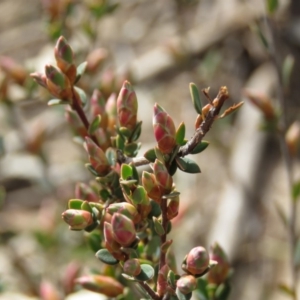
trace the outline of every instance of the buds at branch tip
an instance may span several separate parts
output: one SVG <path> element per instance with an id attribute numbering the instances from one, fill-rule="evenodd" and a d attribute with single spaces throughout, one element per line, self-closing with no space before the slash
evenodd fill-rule
<path id="1" fill-rule="evenodd" d="M 65 222 L 69 225 L 71 230 L 82 230 L 91 225 L 94 223 L 92 215 L 90 212 L 83 210 L 69 209 L 62 213 L 62 217 Z"/>
<path id="2" fill-rule="evenodd" d="M 137 98 L 132 86 L 131 85 L 128 81 L 125 81 L 118 96 L 117 101 L 117 113 L 120 127 L 125 127 L 130 130 L 134 129 L 137 123 L 137 113 L 138 105 Z"/>
<path id="3" fill-rule="evenodd" d="M 176 130 L 175 125 L 172 119 L 162 107 L 161 107 L 156 103 L 154 106 L 153 124 L 154 134 L 156 141 L 157 141 L 159 150 L 163 153 L 171 153 L 174 148 L 176 144 Z"/>
<path id="4" fill-rule="evenodd" d="M 114 279 L 112 277 L 100 275 L 91 275 L 87 276 L 84 276 L 76 279 L 76 283 L 80 284 L 82 287 L 88 290 L 98 293 L 100 293 L 112 298 L 117 297 L 117 296 L 122 294 L 124 290 L 124 286 Z"/>

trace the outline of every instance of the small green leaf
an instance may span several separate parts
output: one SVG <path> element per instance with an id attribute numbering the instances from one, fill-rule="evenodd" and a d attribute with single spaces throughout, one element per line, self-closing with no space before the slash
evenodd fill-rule
<path id="1" fill-rule="evenodd" d="M 87 240 L 89 245 L 93 251 L 93 252 L 97 252 L 99 249 L 102 241 L 101 238 L 100 231 L 96 230 L 92 232 L 87 236 Z"/>
<path id="2" fill-rule="evenodd" d="M 123 139 L 122 135 L 118 134 L 116 138 L 116 144 L 117 148 L 123 151 L 124 150 L 125 142 L 124 137 Z"/>
<path id="3" fill-rule="evenodd" d="M 177 287 L 176 289 L 176 294 L 179 300 L 190 300 L 192 296 L 192 293 L 185 294 L 181 293 L 179 289 Z"/>
<path id="4" fill-rule="evenodd" d="M 76 87 L 74 87 L 79 96 L 80 100 L 81 100 L 81 104 L 84 106 L 87 102 L 87 98 L 86 94 L 84 90 L 80 88 L 75 86 Z"/>
<path id="5" fill-rule="evenodd" d="M 300 181 L 299 181 L 295 183 L 294 182 L 292 193 L 293 200 L 296 202 L 299 198 L 300 194 Z"/>
<path id="6" fill-rule="evenodd" d="M 218 286 L 218 287 L 215 293 L 216 299 L 217 300 L 229 299 L 228 298 L 231 291 L 231 287 L 230 287 L 229 283 L 226 282 L 222 284 Z"/>
<path id="7" fill-rule="evenodd" d="M 145 188 L 142 186 L 138 186 L 134 191 L 132 197 L 133 201 L 135 205 L 140 204 L 144 202 L 145 198 L 148 198 Z"/>
<path id="8" fill-rule="evenodd" d="M 84 201 L 80 199 L 73 199 L 69 200 L 68 204 L 68 208 L 71 209 L 76 209 L 80 210 L 81 209 L 81 205 L 82 205 Z"/>
<path id="9" fill-rule="evenodd" d="M 209 142 L 207 141 L 203 141 L 205 140 L 202 141 L 196 145 L 196 146 L 191 152 L 191 154 L 196 154 L 200 153 L 206 149 L 209 145 Z"/>
<path id="10" fill-rule="evenodd" d="M 101 115 L 97 115 L 90 124 L 88 129 L 88 133 L 89 135 L 93 135 L 99 127 L 101 120 Z"/>
<path id="11" fill-rule="evenodd" d="M 47 105 L 49 106 L 64 105 L 68 104 L 69 103 L 60 99 L 52 99 L 48 101 Z"/>
<path id="12" fill-rule="evenodd" d="M 111 196 L 111 195 L 107 189 L 102 189 L 101 191 L 100 189 L 99 195 L 101 199 L 105 202 L 112 197 Z"/>
<path id="13" fill-rule="evenodd" d="M 176 173 L 177 169 L 177 165 L 176 160 L 173 160 L 169 168 L 169 170 L 168 170 L 170 175 L 172 176 Z"/>
<path id="14" fill-rule="evenodd" d="M 282 70 L 282 75 L 283 85 L 285 89 L 289 89 L 288 88 L 290 84 L 291 75 L 295 64 L 295 60 L 293 56 L 291 55 L 287 55 L 283 63 Z"/>
<path id="15" fill-rule="evenodd" d="M 94 169 L 90 163 L 86 163 L 85 166 L 94 176 L 99 176 L 99 175 L 95 169 Z"/>
<path id="16" fill-rule="evenodd" d="M 144 155 L 144 156 L 148 161 L 153 162 L 155 161 L 156 157 L 155 151 L 153 147 L 152 149 L 149 149 Z"/>
<path id="17" fill-rule="evenodd" d="M 139 275 L 134 277 L 136 280 L 141 281 L 148 281 L 152 279 L 154 275 L 154 269 L 151 265 L 145 264 L 141 264 L 141 271 Z"/>
<path id="18" fill-rule="evenodd" d="M 132 167 L 130 165 L 126 164 L 122 164 L 121 169 L 121 177 L 123 180 L 132 179 L 133 175 Z"/>
<path id="19" fill-rule="evenodd" d="M 135 178 L 137 185 L 139 182 L 139 176 L 136 166 L 134 164 L 130 164 L 130 165 L 132 169 L 132 176 L 134 180 Z"/>
<path id="20" fill-rule="evenodd" d="M 206 279 L 202 278 L 198 278 L 197 281 L 197 289 L 193 292 L 195 292 L 199 299 L 200 300 L 209 300 L 209 297 L 207 289 L 207 283 Z"/>
<path id="21" fill-rule="evenodd" d="M 190 88 L 190 92 L 192 99 L 193 104 L 195 109 L 197 113 L 201 115 L 202 113 L 202 106 L 199 92 L 197 87 L 194 83 L 190 83 L 189 88 Z"/>
<path id="22" fill-rule="evenodd" d="M 163 154 L 158 147 L 155 147 L 155 154 L 157 159 L 163 163 L 165 163 L 165 159 Z"/>
<path id="23" fill-rule="evenodd" d="M 182 122 L 181 122 L 176 132 L 176 138 L 175 136 L 176 142 L 177 144 L 181 146 L 184 145 L 184 141 L 186 128 L 184 123 Z"/>
<path id="24" fill-rule="evenodd" d="M 176 277 L 175 273 L 171 270 L 168 272 L 167 281 L 168 283 L 172 288 L 176 289 Z"/>
<path id="25" fill-rule="evenodd" d="M 156 217 L 154 217 L 152 218 L 153 222 L 155 231 L 159 236 L 163 236 L 161 235 L 165 234 L 165 231 L 162 225 Z"/>
<path id="26" fill-rule="evenodd" d="M 201 173 L 201 171 L 199 167 L 194 161 L 190 159 L 185 157 L 183 158 L 177 157 L 176 159 L 177 165 L 179 168 L 181 170 L 187 173 L 195 174 L 196 173 Z"/>
<path id="27" fill-rule="evenodd" d="M 119 131 L 123 137 L 124 136 L 125 138 L 129 138 L 131 134 L 131 131 L 125 127 L 121 127 L 120 126 Z"/>
<path id="28" fill-rule="evenodd" d="M 129 143 L 125 145 L 124 150 L 125 155 L 129 155 L 127 156 L 132 157 L 136 156 L 140 146 L 140 144 L 133 142 L 134 143 Z"/>
<path id="29" fill-rule="evenodd" d="M 81 206 L 81 210 L 83 210 L 87 211 L 91 213 L 93 212 L 92 207 L 90 206 L 88 201 L 83 201 L 83 202 Z"/>
<path id="30" fill-rule="evenodd" d="M 104 263 L 108 264 L 109 265 L 114 265 L 118 264 L 119 261 L 113 256 L 112 255 L 107 249 L 100 249 L 95 255 L 98 259 Z"/>
<path id="31" fill-rule="evenodd" d="M 139 121 L 136 125 L 130 137 L 131 142 L 132 141 L 134 141 L 138 140 L 139 136 L 140 137 L 142 126 L 142 121 Z"/>
<path id="32" fill-rule="evenodd" d="M 152 200 L 151 199 L 150 204 L 152 208 L 151 211 L 148 216 L 150 218 L 154 216 L 155 217 L 159 217 L 161 214 L 161 209 L 158 203 Z"/>
<path id="33" fill-rule="evenodd" d="M 81 63 L 77 68 L 76 77 L 75 83 L 73 84 L 75 84 L 79 81 L 81 77 L 84 73 L 86 69 L 87 65 L 87 62 L 85 62 Z"/>
<path id="34" fill-rule="evenodd" d="M 113 148 L 108 148 L 105 153 L 106 156 L 108 161 L 111 166 L 115 166 L 117 162 L 117 154 L 115 149 Z"/>
<path id="35" fill-rule="evenodd" d="M 267 8 L 269 13 L 271 13 L 275 12 L 278 7 L 279 1 L 277 0 L 267 0 Z"/>

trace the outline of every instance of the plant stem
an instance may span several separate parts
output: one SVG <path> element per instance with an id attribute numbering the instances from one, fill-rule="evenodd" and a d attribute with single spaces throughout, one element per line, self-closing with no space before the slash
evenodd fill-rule
<path id="1" fill-rule="evenodd" d="M 78 96 L 78 95 L 74 89 L 73 87 L 72 91 L 73 99 L 72 97 L 72 102 L 71 106 L 73 110 L 75 110 L 81 120 L 87 131 L 88 131 L 90 124 L 86 116 L 85 112 L 84 112 L 80 103 L 81 101 Z M 94 135 L 90 135 L 90 137 L 99 147 L 99 144 L 95 136 Z"/>
<path id="2" fill-rule="evenodd" d="M 150 286 L 145 282 L 138 282 L 141 287 L 150 295 L 153 300 L 160 300 L 160 298 Z"/>
<path id="3" fill-rule="evenodd" d="M 166 242 L 167 236 L 167 227 L 168 223 L 167 212 L 167 199 L 162 198 L 161 201 L 162 220 L 162 226 L 164 229 L 164 233 L 161 237 L 161 246 Z M 159 270 L 161 270 L 166 263 L 166 253 L 163 251 L 161 251 L 160 256 L 159 266 Z"/>
<path id="4" fill-rule="evenodd" d="M 178 156 L 184 157 L 185 156 L 189 154 L 201 141 L 206 134 L 210 129 L 214 121 L 218 115 L 223 105 L 225 100 L 228 99 L 229 95 L 228 92 L 227 87 L 223 86 L 224 87 L 221 87 L 218 94 L 216 98 L 216 106 L 212 106 L 209 111 L 205 119 L 201 124 L 199 128 L 195 131 L 194 135 L 184 146 L 180 147 L 179 151 L 178 152 Z"/>

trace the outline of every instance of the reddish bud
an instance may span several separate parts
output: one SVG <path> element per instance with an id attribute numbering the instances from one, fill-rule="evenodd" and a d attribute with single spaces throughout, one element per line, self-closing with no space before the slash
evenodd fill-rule
<path id="1" fill-rule="evenodd" d="M 111 169 L 111 168 L 105 155 L 105 154 L 102 149 L 95 144 L 89 137 L 84 138 L 86 141 L 84 146 L 89 155 L 89 160 L 92 166 L 100 176 L 104 176 L 108 174 Z"/>
<path id="2" fill-rule="evenodd" d="M 172 220 L 174 218 L 178 215 L 179 207 L 179 200 L 180 200 L 179 196 L 175 196 L 177 197 L 172 197 L 169 202 L 167 208 L 167 216 L 168 220 Z"/>
<path id="3" fill-rule="evenodd" d="M 141 268 L 140 263 L 138 259 L 130 259 L 126 261 L 125 262 L 123 268 L 124 273 L 130 276 L 136 276 L 141 273 Z"/>
<path id="4" fill-rule="evenodd" d="M 72 91 L 70 82 L 66 75 L 63 73 L 58 69 L 53 66 L 49 65 L 46 65 L 45 70 L 46 77 L 47 87 L 50 93 L 51 93 L 56 97 L 67 101 L 71 99 L 72 97 Z"/>
<path id="5" fill-rule="evenodd" d="M 86 68 L 87 72 L 94 73 L 108 56 L 108 52 L 106 49 L 102 48 L 98 48 L 98 49 L 93 50 L 88 56 L 86 60 L 87 62 L 87 66 Z"/>
<path id="6" fill-rule="evenodd" d="M 121 245 L 116 241 L 115 241 L 113 233 L 112 225 L 109 223 L 105 221 L 104 224 L 103 230 L 105 243 L 106 248 L 108 249 L 110 253 L 114 255 L 117 259 L 121 260 L 123 259 L 119 259 L 119 256 L 119 255 L 123 255 L 122 254 L 120 250 Z M 120 257 L 121 258 L 123 258 L 123 256 Z M 115 256 L 116 254 L 117 256 L 117 257 Z"/>
<path id="7" fill-rule="evenodd" d="M 117 99 L 117 113 L 120 127 L 125 127 L 130 130 L 132 130 L 135 128 L 137 121 L 137 114 L 138 104 L 136 95 L 131 85 L 128 81 L 125 81 L 122 86 L 121 90 Z"/>
<path id="8" fill-rule="evenodd" d="M 5 56 L 1 56 L 0 59 L 0 68 L 13 80 L 20 85 L 23 85 L 27 77 L 27 73 L 25 69 L 20 65 L 15 62 L 12 58 Z"/>
<path id="9" fill-rule="evenodd" d="M 76 278 L 76 283 L 80 284 L 82 287 L 88 290 L 98 293 L 100 293 L 112 298 L 117 297 L 117 296 L 122 294 L 124 290 L 124 287 L 117 281 L 113 278 L 108 276 L 98 275 L 91 275 L 87 276 L 84 276 L 77 279 Z"/>
<path id="10" fill-rule="evenodd" d="M 227 257 L 225 253 L 221 247 L 216 243 L 211 247 L 210 255 L 210 259 L 215 261 L 218 263 L 213 267 L 212 267 L 208 274 L 207 278 L 209 283 L 210 283 L 218 285 L 224 282 L 226 279 L 228 275 L 230 267 L 228 261 Z"/>
<path id="11" fill-rule="evenodd" d="M 81 269 L 79 264 L 74 262 L 71 262 L 66 268 L 66 269 L 64 272 L 64 276 L 62 282 L 63 288 L 66 295 L 70 294 L 70 293 L 74 292 L 75 288 L 75 280 L 78 276 L 80 272 L 80 268 Z"/>
<path id="12" fill-rule="evenodd" d="M 183 270 L 184 270 L 194 275 L 199 275 L 201 274 L 208 268 L 209 264 L 209 256 L 205 248 L 200 246 L 193 248 L 188 254 L 186 258 L 186 262 L 184 262 L 182 266 Z"/>
<path id="13" fill-rule="evenodd" d="M 286 133 L 285 138 L 288 148 L 289 151 L 292 156 L 296 156 L 299 148 L 300 142 L 300 123 L 299 121 L 295 121 L 288 129 Z"/>
<path id="14" fill-rule="evenodd" d="M 45 75 L 41 73 L 37 72 L 33 72 L 35 73 L 31 73 L 30 75 L 36 82 L 37 83 L 41 86 L 45 88 L 47 88 L 47 82 L 46 82 L 47 80 Z"/>
<path id="15" fill-rule="evenodd" d="M 128 247 L 126 246 L 130 246 L 133 243 L 136 238 L 136 233 L 133 221 L 129 218 L 119 213 L 114 213 L 112 217 L 111 223 L 113 232 L 114 239 L 123 246 Z"/>
<path id="16" fill-rule="evenodd" d="M 168 172 L 167 168 L 166 167 L 162 162 L 157 159 L 156 159 L 154 164 L 153 165 L 153 169 L 156 180 L 157 183 L 160 189 L 162 194 L 166 194 L 170 193 L 172 188 L 173 182 L 172 178 Z"/>
<path id="17" fill-rule="evenodd" d="M 87 184 L 78 182 L 75 187 L 75 198 L 85 200 L 91 202 L 97 202 L 99 201 L 99 197 L 95 191 L 88 185 Z"/>
<path id="18" fill-rule="evenodd" d="M 122 202 L 120 203 L 114 203 L 109 205 L 106 210 L 108 213 L 112 215 L 117 212 L 126 216 L 132 220 L 135 224 L 139 222 L 141 218 L 137 210 L 132 204 L 126 202 Z"/>
<path id="19" fill-rule="evenodd" d="M 40 285 L 40 299 L 43 300 L 60 300 L 61 298 L 57 291 L 57 288 L 53 286 L 54 285 L 47 281 L 42 281 L 42 282 Z"/>
<path id="20" fill-rule="evenodd" d="M 82 230 L 91 225 L 94 223 L 92 215 L 90 212 L 83 210 L 69 209 L 62 213 L 62 217 L 65 222 L 69 225 L 71 230 Z"/>
<path id="21" fill-rule="evenodd" d="M 244 94 L 250 101 L 253 104 L 263 113 L 266 119 L 270 121 L 276 119 L 276 114 L 273 106 L 270 99 L 267 95 L 258 93 L 255 93 L 245 89 Z"/>
<path id="22" fill-rule="evenodd" d="M 107 112 L 108 120 L 107 129 L 111 131 L 115 131 L 115 128 L 117 116 L 117 107 L 116 94 L 111 94 L 107 100 L 105 108 L 106 114 Z"/>
<path id="23" fill-rule="evenodd" d="M 157 141 L 159 150 L 164 153 L 171 153 L 174 148 L 176 144 L 176 129 L 174 123 L 172 119 L 167 113 L 164 109 L 157 104 L 154 105 L 154 110 L 153 123 L 154 133 L 156 140 Z"/>
<path id="24" fill-rule="evenodd" d="M 176 283 L 176 285 L 179 290 L 182 294 L 188 294 L 192 292 L 192 291 L 196 289 L 197 285 L 197 281 L 195 277 L 191 275 L 183 275 Z"/>
<path id="25" fill-rule="evenodd" d="M 161 296 L 165 295 L 168 289 L 168 282 L 167 280 L 168 274 L 170 270 L 169 266 L 166 264 L 160 269 L 158 273 L 157 286 L 157 292 L 159 296 Z"/>
<path id="26" fill-rule="evenodd" d="M 142 183 L 147 193 L 148 197 L 159 203 L 160 203 L 162 195 L 162 194 L 157 182 L 156 183 L 155 175 L 151 173 L 144 171 L 143 170 L 142 177 Z"/>
<path id="27" fill-rule="evenodd" d="M 71 83 L 75 83 L 74 82 L 76 78 L 76 71 L 77 73 L 76 67 L 73 62 L 73 56 L 74 58 L 73 52 L 70 45 L 68 43 L 66 39 L 62 36 L 57 40 L 57 41 L 56 45 L 54 49 L 55 59 L 56 59 L 57 65 L 60 69 L 69 79 Z"/>

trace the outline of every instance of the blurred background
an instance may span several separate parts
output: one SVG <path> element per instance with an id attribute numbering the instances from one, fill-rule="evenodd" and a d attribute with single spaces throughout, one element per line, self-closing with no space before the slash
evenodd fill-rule
<path id="1" fill-rule="evenodd" d="M 263 42 L 265 37 L 272 37 L 276 60 L 281 66 L 287 58 L 294 65 L 284 93 L 288 125 L 300 117 L 300 2 L 296 0 L 281 0 L 274 14 L 267 11 L 265 0 L 131 0 L 122 1 L 106 0 L 0 0 L 0 252 L 0 299 L 40 299 L 40 288 L 55 290 L 61 296 L 68 288 L 66 274 L 83 274 L 97 268 L 97 262 L 82 232 L 71 232 L 60 216 L 73 196 L 76 182 L 88 182 L 92 178 L 84 167 L 87 157 L 81 146 L 75 143 L 64 116 L 64 108 L 57 106 L 48 108 L 47 101 L 52 97 L 46 90 L 36 86 L 27 74 L 34 71 L 44 72 L 44 65 L 55 62 L 53 50 L 57 38 L 62 34 L 67 38 L 75 53 L 76 64 L 88 60 L 88 70 L 80 82 L 90 98 L 93 88 L 99 88 L 106 97 L 119 90 L 125 78 L 134 85 L 139 102 L 139 118 L 143 123 L 141 155 L 155 144 L 152 129 L 152 107 L 156 101 L 167 110 L 177 125 L 184 120 L 187 129 L 186 138 L 193 136 L 196 115 L 189 93 L 189 83 L 194 82 L 200 90 L 209 86 L 212 99 L 216 95 L 220 86 L 227 86 L 230 94 L 229 104 L 246 101 L 239 112 L 217 122 L 205 138 L 211 143 L 207 150 L 195 158 L 200 165 L 202 173 L 195 176 L 177 172 L 175 182 L 181 194 L 181 212 L 173 224 L 174 249 L 178 265 L 192 246 L 201 245 L 207 248 L 217 240 L 227 253 L 233 269 L 231 300 L 269 299 L 276 300 L 291 299 L 286 288 L 291 281 L 288 234 L 282 220 L 291 210 L 287 177 L 276 135 L 262 129 L 263 115 L 243 96 L 246 89 L 268 95 L 277 108 L 278 71 Z M 293 159 L 295 181 L 300 175 L 299 160 Z M 102 299 L 91 294 L 88 299 Z M 298 217 L 298 235 L 300 222 Z"/>

